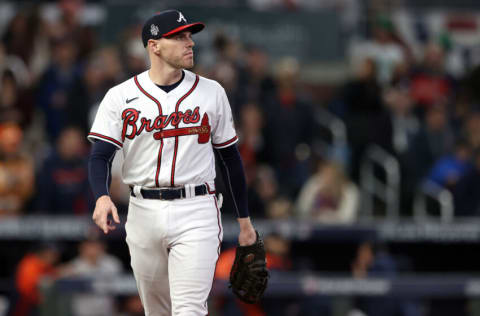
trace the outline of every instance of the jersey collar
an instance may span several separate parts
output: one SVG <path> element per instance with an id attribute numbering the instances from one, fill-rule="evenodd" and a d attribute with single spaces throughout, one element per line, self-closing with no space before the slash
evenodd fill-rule
<path id="1" fill-rule="evenodd" d="M 143 85 L 146 91 L 155 97 L 160 98 L 164 98 L 168 96 L 174 95 L 174 96 L 178 95 L 182 95 L 186 93 L 194 82 L 195 78 L 194 74 L 189 71 L 183 69 L 185 76 L 181 83 L 174 89 L 167 93 L 158 87 L 150 78 L 148 74 L 148 70 L 138 75 L 138 79 L 141 85 Z"/>

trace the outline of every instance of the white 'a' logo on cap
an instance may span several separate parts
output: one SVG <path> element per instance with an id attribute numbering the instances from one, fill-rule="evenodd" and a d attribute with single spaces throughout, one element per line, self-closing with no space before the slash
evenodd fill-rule
<path id="1" fill-rule="evenodd" d="M 179 19 L 178 17 L 177 22 L 181 22 L 183 20 L 186 24 L 187 22 L 187 21 L 181 12 L 177 12 L 179 13 Z"/>

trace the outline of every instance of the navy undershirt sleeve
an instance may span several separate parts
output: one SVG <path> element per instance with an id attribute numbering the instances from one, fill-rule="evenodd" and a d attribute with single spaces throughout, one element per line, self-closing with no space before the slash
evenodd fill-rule
<path id="1" fill-rule="evenodd" d="M 221 170 L 228 195 L 231 197 L 238 218 L 244 218 L 249 216 L 248 208 L 247 191 L 246 181 L 243 164 L 236 144 L 234 144 L 225 148 L 217 149 L 215 151 L 220 162 L 219 166 Z"/>
<path id="2" fill-rule="evenodd" d="M 89 158 L 88 165 L 89 182 L 96 201 L 100 197 L 104 195 L 109 195 L 109 189 L 111 182 L 111 170 L 112 162 L 116 152 L 117 148 L 114 144 L 99 140 L 93 144 Z"/>

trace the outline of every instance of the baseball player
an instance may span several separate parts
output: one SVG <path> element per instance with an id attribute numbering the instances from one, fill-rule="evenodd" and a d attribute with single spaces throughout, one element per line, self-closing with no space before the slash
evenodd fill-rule
<path id="1" fill-rule="evenodd" d="M 88 138 L 93 144 L 89 164 L 89 179 L 97 201 L 92 219 L 106 234 L 115 229 L 115 223 L 120 223 L 117 211 L 109 196 L 110 166 L 116 151 L 120 151 L 124 158 L 122 180 L 131 187 L 128 215 L 125 227 L 133 271 L 146 315 L 208 315 L 207 302 L 223 235 L 220 212 L 215 192 L 215 152 L 220 160 L 225 181 L 236 209 L 240 231 L 238 240 L 241 247 L 256 243 L 257 235 L 250 221 L 247 205 L 245 176 L 240 156 L 236 145 L 237 139 L 229 103 L 225 91 L 218 83 L 186 70 L 194 66 L 192 35 L 204 29 L 204 23 L 188 23 L 186 18 L 180 11 L 170 10 L 158 13 L 145 22 L 142 32 L 142 39 L 151 63 L 151 68 L 110 89 L 101 102 Z"/>

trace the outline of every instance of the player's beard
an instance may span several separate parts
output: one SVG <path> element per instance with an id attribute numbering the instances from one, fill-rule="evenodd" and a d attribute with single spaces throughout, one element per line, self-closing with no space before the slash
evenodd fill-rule
<path id="1" fill-rule="evenodd" d="M 154 56 L 155 55 L 161 60 L 172 68 L 177 69 L 188 69 L 193 68 L 194 64 L 194 58 L 193 54 L 190 58 L 187 58 L 184 54 L 180 55 L 168 54 L 160 50 L 161 51 L 154 52 Z"/>
<path id="2" fill-rule="evenodd" d="M 167 60 L 167 63 L 171 66 L 177 69 L 188 69 L 193 68 L 194 64 L 194 61 L 193 56 L 190 58 L 186 58 L 183 54 L 181 57 L 169 60 Z"/>
<path id="3" fill-rule="evenodd" d="M 183 64 L 182 68 L 187 69 L 193 68 L 194 64 L 194 59 L 193 54 L 191 58 L 186 58 L 183 55 L 181 60 Z"/>

